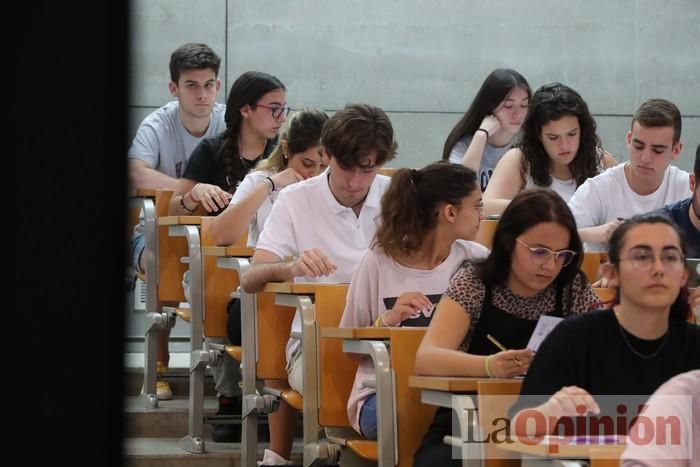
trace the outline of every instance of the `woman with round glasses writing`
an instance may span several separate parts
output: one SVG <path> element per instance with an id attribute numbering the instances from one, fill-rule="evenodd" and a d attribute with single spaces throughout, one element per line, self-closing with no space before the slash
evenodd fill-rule
<path id="1" fill-rule="evenodd" d="M 418 374 L 435 376 L 512 377 L 524 374 L 528 368 L 534 352 L 525 348 L 539 318 L 544 315 L 563 317 L 586 312 L 599 306 L 599 300 L 579 269 L 582 256 L 582 246 L 572 214 L 560 196 L 551 190 L 538 188 L 521 191 L 505 209 L 494 234 L 492 251 L 484 262 L 466 262 L 452 280 L 440 302 L 417 354 L 415 367 Z M 451 448 L 441 440 L 451 432 L 451 410 L 440 407 L 414 461 L 414 466 L 443 465 L 459 465 L 460 459 L 452 459 Z M 493 340 L 499 343 L 509 350 L 501 350 Z"/>
<path id="2" fill-rule="evenodd" d="M 618 299 L 613 312 L 602 310 L 564 320 L 542 343 L 523 383 L 520 397 L 510 413 L 517 413 L 511 425 L 518 435 L 542 435 L 557 432 L 569 422 L 578 429 L 580 421 L 573 422 L 574 417 L 590 414 L 615 420 L 621 413 L 619 403 L 623 404 L 628 421 L 633 418 L 638 407 L 632 395 L 643 395 L 642 404 L 662 383 L 677 374 L 700 368 L 700 328 L 688 322 L 690 314 L 686 285 L 688 274 L 684 261 L 684 243 L 674 224 L 663 216 L 636 216 L 622 223 L 613 233 L 609 242 L 609 261 L 605 273 L 610 284 L 618 289 Z M 548 422 L 534 425 L 532 431 L 526 431 L 523 422 L 528 416 L 540 416 Z M 630 426 L 617 423 L 612 434 L 624 434 Z"/>

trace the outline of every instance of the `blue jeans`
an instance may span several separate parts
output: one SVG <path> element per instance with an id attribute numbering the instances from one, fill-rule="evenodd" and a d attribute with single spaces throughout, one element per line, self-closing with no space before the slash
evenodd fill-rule
<path id="1" fill-rule="evenodd" d="M 139 261 L 140 257 L 145 247 L 145 219 L 142 211 L 141 210 L 139 222 L 134 228 L 131 239 L 131 255 L 132 265 L 135 270 L 139 272 L 145 272 L 140 269 Z"/>
<path id="2" fill-rule="evenodd" d="M 359 422 L 361 433 L 366 439 L 373 440 L 377 440 L 377 410 L 376 406 L 377 402 L 375 393 L 366 398 L 362 405 L 359 418 Z"/>
<path id="3" fill-rule="evenodd" d="M 137 272 L 143 272 L 140 267 L 139 262 L 141 255 L 145 248 L 145 234 L 142 232 L 135 232 L 131 240 L 131 255 L 132 265 Z"/>

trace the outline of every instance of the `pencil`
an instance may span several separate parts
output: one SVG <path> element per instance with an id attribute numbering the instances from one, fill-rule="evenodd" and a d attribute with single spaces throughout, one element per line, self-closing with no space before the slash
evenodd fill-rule
<path id="1" fill-rule="evenodd" d="M 486 337 L 496 346 L 502 351 L 506 351 L 507 349 L 497 340 L 492 336 L 489 334 L 488 333 Z"/>
<path id="2" fill-rule="evenodd" d="M 502 351 L 506 351 L 507 349 L 497 340 L 492 336 L 489 333 L 485 336 L 496 346 Z M 514 358 L 514 360 L 518 365 L 522 364 L 518 358 Z"/>

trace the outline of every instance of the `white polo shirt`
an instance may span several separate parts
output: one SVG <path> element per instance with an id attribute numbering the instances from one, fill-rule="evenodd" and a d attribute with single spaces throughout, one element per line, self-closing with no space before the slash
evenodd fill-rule
<path id="1" fill-rule="evenodd" d="M 666 169 L 661 185 L 654 192 L 648 195 L 639 195 L 630 187 L 624 172 L 625 161 L 594 177 L 587 180 L 577 189 L 568 204 L 575 218 L 578 229 L 602 225 L 618 218 L 628 218 L 637 214 L 644 214 L 692 196 L 689 186 L 689 173 L 671 165 Z M 607 247 L 599 243 L 584 243 L 586 251 L 607 251 Z"/>
<path id="2" fill-rule="evenodd" d="M 330 190 L 328 177 L 330 173 L 328 169 L 321 174 L 287 187 L 279 195 L 265 224 L 256 248 L 268 251 L 283 259 L 290 257 L 299 257 L 306 250 L 318 247 L 337 267 L 336 271 L 329 276 L 316 278 L 302 277 L 295 278 L 295 282 L 350 283 L 354 272 L 373 239 L 380 220 L 381 198 L 391 182 L 388 176 L 376 175 L 358 217 L 351 208 L 340 205 Z M 297 339 L 290 339 L 287 349 L 287 360 L 298 346 Z M 301 331 L 301 318 L 298 311 L 292 325 L 292 331 Z"/>

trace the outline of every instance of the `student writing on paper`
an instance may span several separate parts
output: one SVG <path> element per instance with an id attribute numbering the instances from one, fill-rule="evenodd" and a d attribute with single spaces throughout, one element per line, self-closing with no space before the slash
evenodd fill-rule
<path id="1" fill-rule="evenodd" d="M 466 262 L 452 280 L 438 307 L 416 356 L 416 374 L 437 376 L 512 377 L 526 373 L 534 352 L 525 348 L 540 315 L 567 316 L 586 312 L 598 306 L 599 301 L 579 269 L 583 250 L 572 215 L 563 199 L 552 190 L 538 188 L 521 191 L 505 209 L 494 234 L 493 249 L 484 262 Z M 440 408 L 414 459 L 414 466 L 443 465 L 459 465 L 460 459 L 452 459 L 451 448 L 443 443 L 443 437 L 451 433 L 451 410 Z M 487 335 L 496 339 L 510 350 L 500 351 Z"/>
<path id="2" fill-rule="evenodd" d="M 623 222 L 611 235 L 609 245 L 609 261 L 605 273 L 610 284 L 618 289 L 619 302 L 612 311 L 600 310 L 565 320 L 556 327 L 541 345 L 524 380 L 519 399 L 509 413 L 514 414 L 511 427 L 519 437 L 570 432 L 566 422 L 576 429 L 576 435 L 590 434 L 579 432 L 579 415 L 594 414 L 597 419 L 606 416 L 615 423 L 612 427 L 617 434 L 625 434 L 629 424 L 618 423 L 619 405 L 623 404 L 627 420 L 633 419 L 638 406 L 633 400 L 635 395 L 645 396 L 641 402 L 664 382 L 676 374 L 700 367 L 700 328 L 687 322 L 690 316 L 686 285 L 688 274 L 684 264 L 684 243 L 675 225 L 664 216 L 637 216 Z M 524 418 L 542 415 L 546 423 L 525 427 Z"/>
<path id="3" fill-rule="evenodd" d="M 387 191 L 382 199 L 381 222 L 371 249 L 365 253 L 352 278 L 340 327 L 365 327 L 374 325 L 380 327 L 408 326 L 417 327 L 428 326 L 437 303 L 449 284 L 450 279 L 465 260 L 487 257 L 487 248 L 472 241 L 476 236 L 483 213 L 482 195 L 477 183 L 475 172 L 459 164 L 437 162 L 420 169 L 402 169 L 395 174 Z M 363 384 L 364 380 L 374 380 L 374 368 L 370 357 L 365 356 L 360 363 L 348 402 L 348 418 L 357 432 L 369 439 L 377 439 L 376 390 Z"/>

